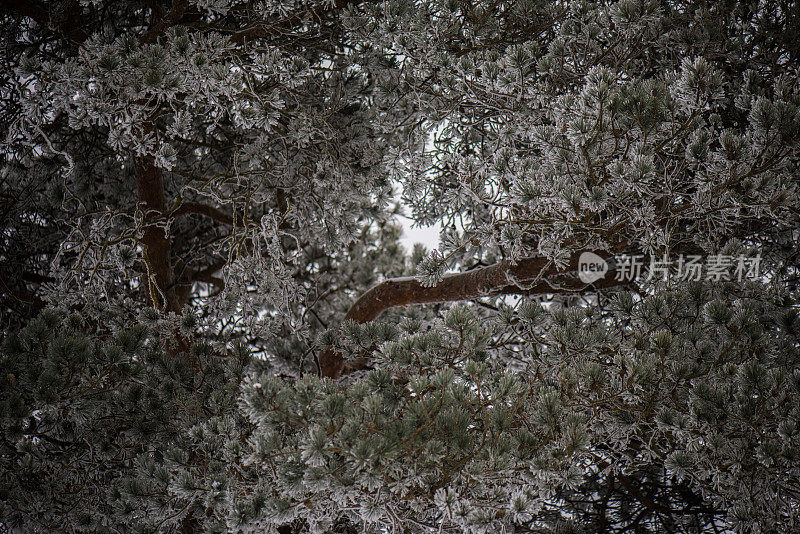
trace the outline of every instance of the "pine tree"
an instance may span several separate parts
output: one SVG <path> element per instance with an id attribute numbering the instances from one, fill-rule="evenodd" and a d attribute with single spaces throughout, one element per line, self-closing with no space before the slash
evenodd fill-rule
<path id="1" fill-rule="evenodd" d="M 2 211 L 0 302 L 4 338 L 0 355 L 0 528 L 38 532 L 792 532 L 800 510 L 800 191 L 800 6 L 790 1 L 453 1 L 15 0 L 0 10 L 3 67 L 0 71 Z M 403 250 L 396 216 L 405 208 L 417 224 L 442 224 L 438 250 Z M 605 270 L 590 280 L 582 270 L 587 257 Z"/>

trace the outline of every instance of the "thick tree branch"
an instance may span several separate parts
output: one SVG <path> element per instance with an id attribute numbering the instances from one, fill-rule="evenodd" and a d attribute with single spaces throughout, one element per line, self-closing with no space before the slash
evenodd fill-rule
<path id="1" fill-rule="evenodd" d="M 591 285 L 583 283 L 574 272 L 578 266 L 579 255 L 575 254 L 565 270 L 560 271 L 547 259 L 539 257 L 523 259 L 516 263 L 505 260 L 493 265 L 462 273 L 447 275 L 434 287 L 425 287 L 415 277 L 390 279 L 375 286 L 362 295 L 353 305 L 344 318 L 360 323 L 370 322 L 392 307 L 416 304 L 449 302 L 467 300 L 488 296 L 520 294 L 552 294 L 587 291 L 619 286 L 625 283 L 616 280 L 615 272 L 611 270 L 602 278 Z M 334 378 L 340 376 L 345 368 L 345 359 L 331 347 L 319 354 L 320 376 Z"/>
<path id="2" fill-rule="evenodd" d="M 213 275 L 219 271 L 226 265 L 228 260 L 224 258 L 215 261 L 203 269 L 196 271 L 193 276 L 196 277 L 205 277 Z M 194 278 L 198 280 L 201 280 L 201 278 Z"/>
<path id="3" fill-rule="evenodd" d="M 177 217 L 188 214 L 196 214 L 203 215 L 217 221 L 227 225 L 234 225 L 233 217 L 221 210 L 212 206 L 194 202 L 184 202 L 172 212 L 172 216 Z"/>
<path id="4" fill-rule="evenodd" d="M 391 279 L 375 286 L 359 298 L 348 312 L 345 318 L 360 323 L 372 321 L 389 308 L 414 304 L 460 301 L 495 295 L 562 293 L 568 291 L 580 291 L 588 286 L 564 270 L 560 272 L 545 258 L 526 258 L 514 264 L 509 261 L 502 261 L 496 264 L 466 272 L 446 275 L 438 284 L 432 287 L 425 287 L 415 278 L 403 278 Z M 620 285 L 612 277 L 608 277 L 595 283 L 595 287 L 606 287 Z M 577 255 L 570 264 L 568 271 L 577 269 Z"/>
<path id="5" fill-rule="evenodd" d="M 219 290 L 223 290 L 226 286 L 223 278 L 214 275 L 227 264 L 227 260 L 223 259 L 215 262 L 203 269 L 195 271 L 190 276 L 191 281 L 199 281 L 214 285 Z"/>

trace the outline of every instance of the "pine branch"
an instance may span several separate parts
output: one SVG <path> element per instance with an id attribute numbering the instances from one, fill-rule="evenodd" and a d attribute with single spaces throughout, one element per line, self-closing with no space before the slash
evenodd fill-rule
<path id="1" fill-rule="evenodd" d="M 387 280 L 375 286 L 359 298 L 348 312 L 345 318 L 360 323 L 372 321 L 391 307 L 415 304 L 448 302 L 474 299 L 487 296 L 559 293 L 584 290 L 587 286 L 567 272 L 577 268 L 578 257 L 576 254 L 566 271 L 559 271 L 545 258 L 526 258 L 515 264 L 506 260 L 493 265 L 461 273 L 446 275 L 439 283 L 432 287 L 424 287 L 417 278 L 399 278 Z M 607 277 L 597 282 L 594 287 L 607 287 L 619 285 L 612 277 Z M 527 286 L 526 282 L 536 281 L 532 286 Z M 520 281 L 521 285 L 514 284 L 515 280 Z"/>
<path id="2" fill-rule="evenodd" d="M 541 257 L 527 258 L 515 263 L 505 260 L 493 265 L 462 273 L 446 275 L 439 283 L 432 287 L 424 287 L 418 279 L 412 277 L 389 279 L 375 286 L 362 295 L 353 305 L 345 316 L 345 320 L 350 320 L 360 323 L 370 322 L 392 307 L 418 304 L 450 302 L 468 300 L 489 296 L 514 295 L 557 294 L 588 291 L 621 286 L 624 282 L 617 281 L 612 269 L 604 277 L 589 286 L 578 279 L 574 272 L 578 265 L 579 253 L 570 259 L 567 269 L 560 271 L 548 260 Z M 335 378 L 341 375 L 346 366 L 344 358 L 331 348 L 326 348 L 320 355 L 319 359 L 321 376 Z M 349 366 L 348 371 L 356 370 Z"/>

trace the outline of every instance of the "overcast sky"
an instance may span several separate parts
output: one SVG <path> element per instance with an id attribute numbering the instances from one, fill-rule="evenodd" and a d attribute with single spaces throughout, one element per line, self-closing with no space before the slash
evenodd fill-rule
<path id="1" fill-rule="evenodd" d="M 412 251 L 414 243 L 422 243 L 429 250 L 437 248 L 439 243 L 439 234 L 441 227 L 439 223 L 430 227 L 416 227 L 412 228 L 412 220 L 404 216 L 399 216 L 399 220 L 403 228 L 403 235 L 400 241 L 409 253 Z"/>

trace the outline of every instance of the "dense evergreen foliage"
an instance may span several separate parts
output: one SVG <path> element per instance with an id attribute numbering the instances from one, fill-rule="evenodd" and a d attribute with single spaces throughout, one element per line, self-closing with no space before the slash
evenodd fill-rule
<path id="1" fill-rule="evenodd" d="M 0 529 L 36 532 L 791 532 L 800 528 L 800 9 L 794 0 L 695 1 L 239 0 L 13 0 L 0 9 L 0 132 L 0 321 Z M 418 224 L 442 224 L 438 250 L 403 250 L 396 216 L 404 209 Z M 603 278 L 577 277 L 587 252 L 609 270 Z M 629 275 L 632 256 L 644 263 L 638 277 Z"/>

